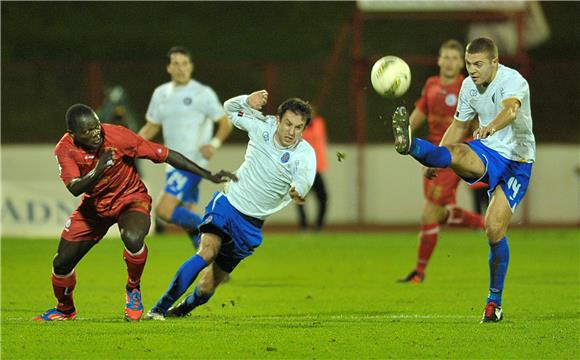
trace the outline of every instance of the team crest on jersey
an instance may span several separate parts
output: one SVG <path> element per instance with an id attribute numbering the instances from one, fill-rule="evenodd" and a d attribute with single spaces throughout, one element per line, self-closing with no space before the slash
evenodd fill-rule
<path id="1" fill-rule="evenodd" d="M 280 160 L 281 160 L 282 163 L 286 163 L 288 162 L 290 158 L 290 154 L 289 152 L 285 152 L 282 156 Z"/>
<path id="2" fill-rule="evenodd" d="M 191 105 L 192 103 L 192 99 L 189 97 L 187 97 L 183 99 L 183 103 L 187 106 Z"/>
<path id="3" fill-rule="evenodd" d="M 445 102 L 447 106 L 455 106 L 457 103 L 457 97 L 455 94 L 451 93 L 449 94 L 447 94 L 445 98 Z"/>
<path id="4" fill-rule="evenodd" d="M 64 229 L 64 230 L 68 232 L 70 228 L 72 222 L 70 218 L 68 219 L 67 220 L 65 224 Z"/>
<path id="5" fill-rule="evenodd" d="M 269 133 L 266 131 L 264 131 L 262 135 L 263 138 L 265 142 L 268 142 L 269 140 Z"/>

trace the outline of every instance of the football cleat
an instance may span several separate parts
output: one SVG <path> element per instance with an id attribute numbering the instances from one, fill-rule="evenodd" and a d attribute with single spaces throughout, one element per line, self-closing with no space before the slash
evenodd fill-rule
<path id="1" fill-rule="evenodd" d="M 502 308 L 501 306 L 496 304 L 495 302 L 491 301 L 485 307 L 482 319 L 480 323 L 491 322 L 498 322 L 502 320 L 503 318 L 503 313 Z"/>
<path id="2" fill-rule="evenodd" d="M 392 118 L 392 122 L 393 134 L 395 141 L 395 147 L 397 152 L 403 155 L 409 154 L 411 147 L 411 134 L 409 118 L 408 113 L 406 107 L 400 105 L 395 111 Z"/>
<path id="3" fill-rule="evenodd" d="M 425 278 L 425 274 L 423 273 L 418 272 L 417 270 L 413 270 L 412 272 L 403 279 L 398 280 L 399 283 L 410 283 L 419 284 L 423 282 Z"/>
<path id="4" fill-rule="evenodd" d="M 189 315 L 190 315 L 190 313 L 194 308 L 193 306 L 186 303 L 186 298 L 177 305 L 171 307 L 168 311 L 166 315 L 166 317 L 185 317 Z"/>
<path id="5" fill-rule="evenodd" d="M 165 319 L 166 315 L 159 309 L 155 307 L 151 309 L 150 309 L 143 318 L 143 320 L 148 320 L 165 321 Z"/>
<path id="6" fill-rule="evenodd" d="M 53 308 L 48 310 L 42 314 L 33 318 L 32 320 L 35 321 L 59 321 L 74 320 L 76 317 L 76 310 L 73 310 L 73 312 L 69 314 L 66 314 L 60 311 L 56 308 Z"/>
<path id="7" fill-rule="evenodd" d="M 139 321 L 142 315 L 144 310 L 142 302 L 140 289 L 134 288 L 132 291 L 126 290 L 126 298 L 125 311 L 124 309 L 125 315 L 125 319 L 128 321 Z"/>

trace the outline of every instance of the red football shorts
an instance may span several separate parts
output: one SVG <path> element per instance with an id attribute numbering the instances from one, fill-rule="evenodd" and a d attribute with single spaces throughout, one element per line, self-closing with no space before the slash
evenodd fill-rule
<path id="1" fill-rule="evenodd" d="M 456 192 L 460 178 L 449 168 L 437 169 L 437 176 L 430 180 L 424 177 L 424 195 L 426 199 L 435 204 L 443 206 L 446 205 L 451 205 L 456 203 Z"/>
<path id="2" fill-rule="evenodd" d="M 60 236 L 67 241 L 76 241 L 91 240 L 98 241 L 104 237 L 111 226 L 116 223 L 121 215 L 126 212 L 131 211 L 141 212 L 149 216 L 151 208 L 152 200 L 150 196 L 146 193 L 135 193 L 115 200 L 114 205 L 109 208 L 102 210 L 98 210 L 93 199 L 84 200 L 68 219 Z"/>

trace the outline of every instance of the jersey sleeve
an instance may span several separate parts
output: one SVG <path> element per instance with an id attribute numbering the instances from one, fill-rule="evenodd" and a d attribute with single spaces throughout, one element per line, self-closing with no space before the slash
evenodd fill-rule
<path id="1" fill-rule="evenodd" d="M 470 91 L 464 82 L 461 87 L 459 94 L 459 98 L 456 111 L 454 118 L 460 121 L 465 122 L 470 120 L 474 118 L 476 114 L 476 110 L 472 107 L 469 101 L 469 93 Z"/>
<path id="2" fill-rule="evenodd" d="M 262 122 L 266 122 L 267 118 L 260 112 L 251 108 L 247 102 L 248 95 L 241 95 L 230 99 L 225 102 L 224 105 L 225 110 L 228 116 L 233 125 L 242 130 L 249 132 L 256 128 Z"/>
<path id="3" fill-rule="evenodd" d="M 298 162 L 292 177 L 292 184 L 300 195 L 301 197 L 305 197 L 308 193 L 313 185 L 316 174 L 316 158 L 315 153 L 312 147 L 308 145 L 308 148 L 305 152 L 304 158 L 299 162 Z"/>
<path id="4" fill-rule="evenodd" d="M 216 93 L 212 89 L 208 87 L 207 90 L 205 102 L 205 111 L 207 116 L 215 122 L 222 118 L 226 114 L 222 105 Z"/>
<path id="5" fill-rule="evenodd" d="M 428 109 L 427 94 L 427 90 L 429 83 L 427 80 L 422 90 L 420 98 L 415 102 L 415 107 L 424 114 L 428 114 L 429 113 Z"/>
<path id="6" fill-rule="evenodd" d="M 123 140 L 124 146 L 126 147 L 127 155 L 136 158 L 145 158 L 157 163 L 164 162 L 167 158 L 169 151 L 169 149 L 163 145 L 152 142 L 145 139 L 130 130 L 120 126 L 116 126 L 115 129 Z"/>
<path id="7" fill-rule="evenodd" d="M 160 93 L 159 89 L 156 89 L 153 94 L 150 101 L 146 114 L 146 120 L 150 122 L 158 125 L 161 124 L 161 119 L 159 111 L 160 111 Z"/>
<path id="8" fill-rule="evenodd" d="M 505 85 L 503 89 L 502 97 L 502 101 L 506 99 L 513 98 L 517 99 L 522 103 L 524 98 L 529 92 L 529 86 L 526 80 L 521 76 L 515 76 L 510 79 L 510 81 L 505 81 Z"/>
<path id="9" fill-rule="evenodd" d="M 68 185 L 72 180 L 81 176 L 81 173 L 78 165 L 71 155 L 70 149 L 65 146 L 60 146 L 60 145 L 55 148 L 55 154 L 59 171 L 59 175 L 65 185 Z"/>

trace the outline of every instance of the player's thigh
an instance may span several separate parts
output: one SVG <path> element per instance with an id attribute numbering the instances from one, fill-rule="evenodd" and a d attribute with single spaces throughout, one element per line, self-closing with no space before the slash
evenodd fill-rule
<path id="1" fill-rule="evenodd" d="M 53 260 L 53 270 L 56 275 L 67 275 L 74 269 L 79 262 L 97 242 L 93 240 L 69 241 L 61 238 L 58 247 L 57 252 Z"/>
<path id="2" fill-rule="evenodd" d="M 200 247 L 197 253 L 208 263 L 213 262 L 217 256 L 220 251 L 222 243 L 222 238 L 218 235 L 214 233 L 204 232 L 206 233 L 202 233 L 200 241 Z"/>
<path id="3" fill-rule="evenodd" d="M 447 146 L 452 156 L 451 167 L 456 174 L 464 178 L 471 178 L 478 179 L 484 175 L 486 169 L 485 165 L 477 153 L 467 144 L 462 143 L 460 144 L 455 144 Z"/>
<path id="4" fill-rule="evenodd" d="M 168 222 L 170 220 L 172 215 L 175 208 L 181 204 L 181 200 L 178 198 L 168 193 L 163 192 L 160 196 L 155 210 L 156 214 Z"/>
<path id="5" fill-rule="evenodd" d="M 497 186 L 493 193 L 493 195 L 486 211 L 485 222 L 486 234 L 490 243 L 494 243 L 502 239 L 506 233 L 513 214 L 506 196 L 501 186 Z"/>

